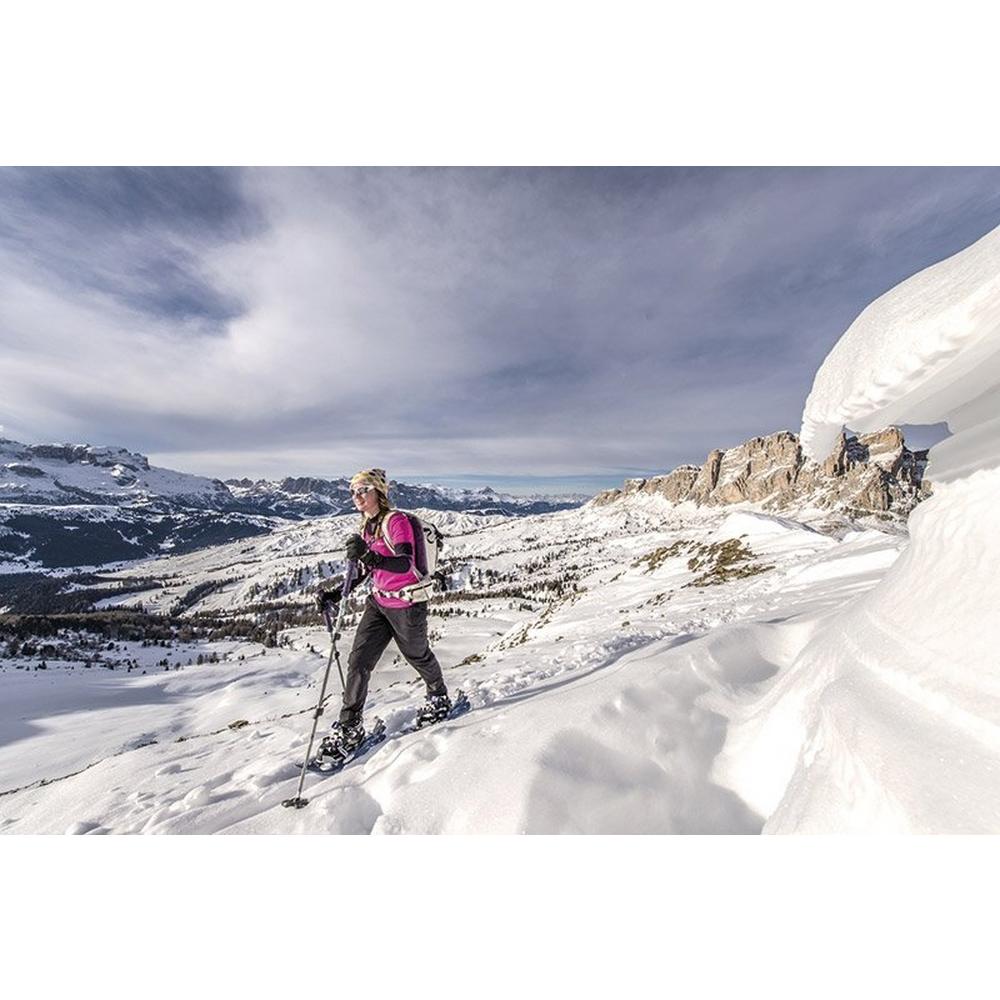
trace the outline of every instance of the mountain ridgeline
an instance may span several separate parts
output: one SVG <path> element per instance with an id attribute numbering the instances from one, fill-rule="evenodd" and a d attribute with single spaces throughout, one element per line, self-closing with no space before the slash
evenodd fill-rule
<path id="1" fill-rule="evenodd" d="M 279 482 L 243 479 L 225 481 L 237 502 L 256 513 L 274 515 L 291 520 L 351 512 L 355 509 L 350 496 L 348 479 L 329 480 L 305 477 L 283 479 Z M 432 485 L 412 485 L 391 481 L 392 504 L 403 509 L 422 508 L 515 516 L 552 512 L 578 506 L 588 498 L 582 496 L 570 498 L 518 497 L 501 494 L 489 487 L 474 490 L 445 488 Z"/>
<path id="2" fill-rule="evenodd" d="M 348 480 L 301 477 L 278 481 L 239 479 L 224 481 L 153 467 L 145 456 L 122 448 L 81 445 L 26 445 L 0 439 L 0 566 L 10 571 L 90 566 L 185 552 L 271 532 L 284 523 L 353 512 Z M 930 486 L 922 478 L 928 452 L 908 450 L 898 428 L 855 437 L 843 434 L 832 455 L 822 465 L 804 459 L 797 435 L 786 431 L 752 439 L 732 449 L 712 451 L 703 466 L 683 465 L 662 476 L 627 480 L 622 487 L 599 494 L 591 502 L 598 507 L 644 496 L 660 496 L 672 502 L 716 506 L 750 501 L 765 510 L 788 511 L 805 506 L 827 508 L 851 519 L 901 524 L 915 505 L 929 494 Z M 392 499 L 398 507 L 518 516 L 553 512 L 581 505 L 585 497 L 512 497 L 487 488 L 472 490 L 393 482 Z"/>
<path id="3" fill-rule="evenodd" d="M 184 552 L 270 532 L 285 522 L 353 512 L 348 479 L 287 478 L 279 482 L 246 479 L 223 481 L 151 466 L 146 456 L 123 448 L 68 444 L 26 445 L 0 438 L 0 566 L 12 570 L 39 570 L 76 566 L 90 566 Z M 392 482 L 392 497 L 396 506 L 519 516 L 567 509 L 581 504 L 586 498 L 512 497 L 487 488 L 476 490 L 457 490 Z"/>

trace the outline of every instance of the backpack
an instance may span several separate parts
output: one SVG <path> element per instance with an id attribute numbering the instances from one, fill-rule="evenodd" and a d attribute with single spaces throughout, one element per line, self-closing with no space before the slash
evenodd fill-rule
<path id="1" fill-rule="evenodd" d="M 383 518 L 379 527 L 380 537 L 394 555 L 395 550 L 388 536 L 388 524 L 393 515 L 400 514 L 409 519 L 414 537 L 413 563 L 415 572 L 421 577 L 419 581 L 395 592 L 378 591 L 382 596 L 393 597 L 413 602 L 428 601 L 435 587 L 445 590 L 445 574 L 438 570 L 438 559 L 444 536 L 434 524 L 422 521 L 415 513 L 399 510 L 393 510 Z"/>

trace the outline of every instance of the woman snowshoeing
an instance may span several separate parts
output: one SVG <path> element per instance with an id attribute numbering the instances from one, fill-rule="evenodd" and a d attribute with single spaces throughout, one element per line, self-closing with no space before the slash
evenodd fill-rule
<path id="1" fill-rule="evenodd" d="M 418 726 L 444 718 L 452 707 L 440 666 L 428 642 L 426 600 L 407 600 L 408 589 L 422 580 L 414 565 L 415 540 L 411 521 L 404 513 L 393 510 L 388 501 L 388 483 L 384 469 L 369 469 L 354 475 L 349 483 L 354 504 L 362 516 L 362 531 L 346 540 L 346 558 L 358 562 L 361 580 L 371 577 L 372 588 L 350 652 L 341 714 L 324 743 L 346 756 L 364 740 L 363 712 L 371 673 L 390 640 L 394 640 L 405 659 L 414 667 L 426 685 L 426 699 L 417 716 Z M 341 587 L 320 592 L 318 602 L 321 609 L 341 600 Z"/>

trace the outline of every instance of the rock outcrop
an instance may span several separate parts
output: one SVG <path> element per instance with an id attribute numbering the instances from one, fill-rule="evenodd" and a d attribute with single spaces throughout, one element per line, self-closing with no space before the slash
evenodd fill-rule
<path id="1" fill-rule="evenodd" d="M 635 495 L 659 495 L 674 503 L 689 501 L 698 505 L 719 506 L 751 501 L 773 511 L 808 505 L 827 508 L 840 508 L 856 516 L 872 515 L 888 517 L 905 516 L 931 489 L 921 476 L 927 461 L 927 451 L 914 452 L 907 448 L 900 429 L 893 427 L 878 432 L 859 436 L 842 435 L 833 452 L 821 465 L 804 458 L 797 435 L 786 431 L 752 439 L 732 449 L 711 451 L 702 467 L 684 465 L 663 476 L 627 480 L 621 489 L 608 490 L 594 498 L 594 505 L 606 505 Z"/>
<path id="2" fill-rule="evenodd" d="M 93 447 L 89 445 L 74 445 L 44 444 L 31 446 L 24 449 L 25 453 L 39 459 L 59 460 L 69 464 L 75 463 L 103 467 L 112 467 L 119 465 L 138 471 L 148 471 L 150 467 L 147 456 L 131 452 L 124 448 L 108 447 Z M 4 444 L 16 444 L 5 440 Z"/>

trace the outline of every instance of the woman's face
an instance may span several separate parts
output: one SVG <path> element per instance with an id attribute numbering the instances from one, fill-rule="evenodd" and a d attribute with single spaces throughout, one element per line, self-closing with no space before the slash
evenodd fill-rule
<path id="1" fill-rule="evenodd" d="M 371 486 L 362 485 L 352 489 L 352 496 L 356 509 L 361 513 L 367 516 L 374 515 L 378 510 L 378 498 L 376 490 Z"/>

